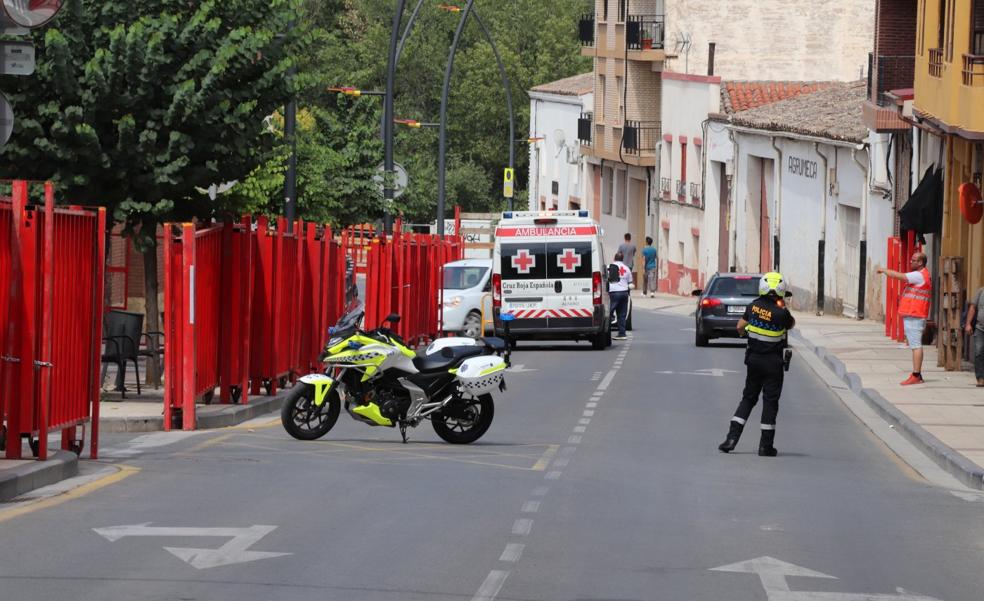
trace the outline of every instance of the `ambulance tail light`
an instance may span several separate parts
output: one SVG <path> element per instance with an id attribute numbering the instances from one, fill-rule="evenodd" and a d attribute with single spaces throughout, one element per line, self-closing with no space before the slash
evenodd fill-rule
<path id="1" fill-rule="evenodd" d="M 599 272 L 593 272 L 592 278 L 593 305 L 602 305 L 602 274 Z"/>
<path id="2" fill-rule="evenodd" d="M 502 295 L 501 274 L 492 274 L 492 287 L 493 295 L 492 299 L 494 307 L 501 307 Z"/>

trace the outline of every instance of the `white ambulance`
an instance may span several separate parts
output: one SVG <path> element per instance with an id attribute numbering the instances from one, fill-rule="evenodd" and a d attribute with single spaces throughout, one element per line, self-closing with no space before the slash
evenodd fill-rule
<path id="1" fill-rule="evenodd" d="M 527 339 L 569 339 L 590 341 L 595 349 L 601 350 L 611 345 L 610 315 L 606 266 L 600 226 L 589 217 L 588 210 L 573 211 L 518 211 L 504 212 L 496 230 L 493 259 L 493 316 L 496 335 L 508 339 L 510 343 Z M 502 315 L 511 315 L 513 319 L 504 321 Z"/>

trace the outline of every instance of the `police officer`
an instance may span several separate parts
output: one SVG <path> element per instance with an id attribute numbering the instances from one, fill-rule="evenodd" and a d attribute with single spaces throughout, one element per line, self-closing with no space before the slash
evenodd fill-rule
<path id="1" fill-rule="evenodd" d="M 730 423 L 730 428 L 725 441 L 718 446 L 719 450 L 728 453 L 736 447 L 747 420 L 761 393 L 763 398 L 763 407 L 761 421 L 761 437 L 758 452 L 760 456 L 773 457 L 778 454 L 774 446 L 775 427 L 784 374 L 783 355 L 787 341 L 787 332 L 795 326 L 795 320 L 784 305 L 786 286 L 781 273 L 771 272 L 764 275 L 759 282 L 759 298 L 752 302 L 747 308 L 737 327 L 740 334 L 749 337 L 745 360 L 747 371 L 746 381 L 742 399 Z"/>

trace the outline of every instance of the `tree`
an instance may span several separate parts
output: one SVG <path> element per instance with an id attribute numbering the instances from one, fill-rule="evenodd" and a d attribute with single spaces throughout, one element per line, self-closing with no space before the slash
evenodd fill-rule
<path id="1" fill-rule="evenodd" d="M 51 26 L 34 34 L 39 59 L 36 76 L 14 80 L 10 100 L 19 119 L 16 133 L 4 151 L 6 159 L 0 177 L 50 178 L 58 184 L 61 197 L 75 203 L 106 205 L 114 221 L 123 221 L 143 253 L 146 273 L 156 273 L 156 228 L 161 221 L 211 215 L 215 209 L 195 188 L 207 188 L 210 184 L 247 178 L 270 154 L 273 146 L 262 137 L 264 117 L 283 105 L 289 93 L 290 55 L 300 32 L 288 33 L 288 23 L 296 8 L 296 0 L 129 0 L 125 2 L 71 2 Z M 158 329 L 157 278 L 146 278 L 148 329 Z"/>

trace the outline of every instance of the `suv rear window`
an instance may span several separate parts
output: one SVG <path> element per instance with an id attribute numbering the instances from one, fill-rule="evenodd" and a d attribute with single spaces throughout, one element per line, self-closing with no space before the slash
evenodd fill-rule
<path id="1" fill-rule="evenodd" d="M 745 278 L 727 277 L 718 277 L 712 283 L 708 295 L 711 296 L 758 296 L 758 286 L 760 278 L 754 277 Z"/>

